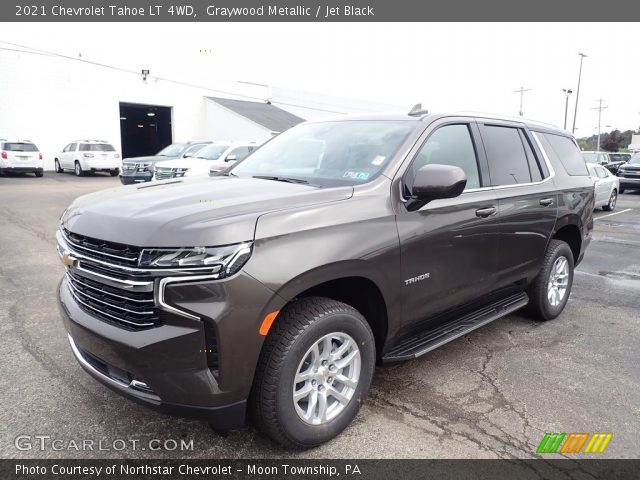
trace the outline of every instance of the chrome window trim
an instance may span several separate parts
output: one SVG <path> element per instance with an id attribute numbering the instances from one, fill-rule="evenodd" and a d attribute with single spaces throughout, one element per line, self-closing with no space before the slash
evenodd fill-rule
<path id="1" fill-rule="evenodd" d="M 466 189 L 460 194 L 463 195 L 469 193 L 481 192 L 483 191 L 500 190 L 510 188 L 516 188 L 540 185 L 552 180 L 555 177 L 556 173 L 535 131 L 531 131 L 532 136 L 536 142 L 542 154 L 543 160 L 549 171 L 549 175 L 540 181 L 515 184 L 483 187 L 471 189 Z M 405 203 L 409 200 L 404 197 L 402 189 L 402 178 L 399 183 L 400 197 L 400 202 Z"/>
<path id="2" fill-rule="evenodd" d="M 149 400 L 160 403 L 161 399 L 156 395 L 141 391 L 139 381 L 133 380 L 128 384 L 117 380 L 104 374 L 98 370 L 85 359 L 83 354 L 81 353 L 71 335 L 67 334 L 68 339 L 73 353 L 76 359 L 81 365 L 83 367 L 99 378 L 121 390 L 127 391 L 136 390 L 130 394 Z"/>

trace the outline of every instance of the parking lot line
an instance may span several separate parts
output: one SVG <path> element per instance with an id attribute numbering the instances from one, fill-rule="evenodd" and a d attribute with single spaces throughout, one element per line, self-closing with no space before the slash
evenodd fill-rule
<path id="1" fill-rule="evenodd" d="M 594 218 L 594 221 L 597 220 L 615 215 L 616 215 L 627 212 L 633 210 L 630 208 L 623 210 L 605 215 Z"/>

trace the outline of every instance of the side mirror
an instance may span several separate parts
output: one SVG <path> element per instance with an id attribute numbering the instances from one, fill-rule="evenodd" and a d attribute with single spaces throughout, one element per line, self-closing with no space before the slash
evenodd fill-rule
<path id="1" fill-rule="evenodd" d="M 230 154 L 225 159 L 226 162 L 232 161 L 236 161 L 237 159 L 236 155 Z"/>
<path id="2" fill-rule="evenodd" d="M 407 209 L 411 211 L 417 210 L 432 200 L 458 197 L 461 194 L 466 186 L 467 178 L 464 170 L 457 166 L 434 164 L 422 166 L 416 173 L 412 188 L 411 195 L 406 205 Z"/>
<path id="3" fill-rule="evenodd" d="M 189 158 L 193 156 L 193 152 L 186 152 L 183 156 L 183 158 Z"/>

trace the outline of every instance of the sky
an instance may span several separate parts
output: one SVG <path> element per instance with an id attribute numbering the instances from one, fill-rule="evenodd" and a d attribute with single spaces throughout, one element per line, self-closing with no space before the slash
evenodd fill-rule
<path id="1" fill-rule="evenodd" d="M 525 87 L 523 110 L 525 117 L 562 126 L 564 122 L 565 95 L 561 89 L 573 89 L 569 102 L 568 129 L 572 126 L 581 51 L 588 56 L 584 59 L 575 136 L 580 137 L 596 134 L 598 122 L 597 100 L 603 98 L 602 131 L 636 129 L 640 124 L 640 101 L 637 84 L 640 65 L 633 60 L 638 41 L 638 24 L 628 23 L 271 23 L 150 23 L 10 24 L 0 24 L 0 39 L 138 71 L 146 67 L 155 75 L 202 85 L 215 84 L 221 81 L 244 81 L 372 101 L 409 108 L 420 101 L 430 112 L 473 111 L 518 116 L 520 95 L 514 91 Z"/>

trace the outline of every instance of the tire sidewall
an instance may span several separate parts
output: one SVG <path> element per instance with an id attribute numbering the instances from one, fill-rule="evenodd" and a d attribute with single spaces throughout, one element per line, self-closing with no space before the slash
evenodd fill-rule
<path id="1" fill-rule="evenodd" d="M 333 312 L 315 322 L 303 331 L 294 342 L 284 362 L 276 395 L 276 410 L 280 425 L 285 435 L 297 443 L 304 446 L 311 446 L 326 442 L 336 436 L 348 426 L 356 415 L 367 394 L 373 375 L 375 363 L 375 345 L 373 336 L 365 320 L 348 311 Z M 361 357 L 361 370 L 358 385 L 350 402 L 338 416 L 324 425 L 310 425 L 303 421 L 296 412 L 292 396 L 294 378 L 303 356 L 313 344 L 325 335 L 332 333 L 346 333 L 357 342 Z"/>
<path id="2" fill-rule="evenodd" d="M 572 288 L 574 272 L 574 261 L 572 252 L 570 248 L 565 242 L 557 246 L 549 262 L 545 267 L 543 271 L 544 285 L 544 292 L 542 300 L 542 307 L 546 318 L 551 319 L 556 318 L 564 309 L 569 298 Z M 548 298 L 548 286 L 549 278 L 556 260 L 561 256 L 563 256 L 567 259 L 569 267 L 569 280 L 566 293 L 562 301 L 556 306 L 551 305 Z"/>

